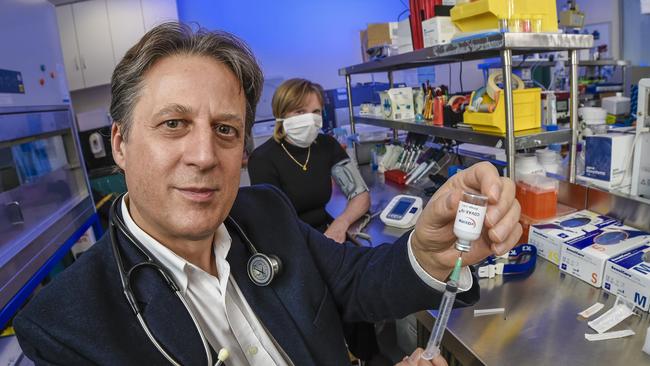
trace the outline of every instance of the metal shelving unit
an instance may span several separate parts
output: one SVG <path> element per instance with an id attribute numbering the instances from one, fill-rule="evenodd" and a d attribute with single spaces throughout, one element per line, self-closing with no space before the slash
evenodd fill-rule
<path id="1" fill-rule="evenodd" d="M 514 155 L 517 148 L 540 146 L 546 143 L 571 141 L 570 164 L 570 181 L 575 183 L 575 168 L 578 119 L 577 115 L 578 99 L 578 50 L 592 47 L 594 38 L 590 35 L 583 35 L 544 33 L 491 33 L 471 38 L 459 40 L 449 44 L 434 46 L 399 55 L 347 67 L 339 70 L 339 75 L 346 77 L 351 132 L 356 133 L 355 118 L 358 122 L 393 128 L 394 130 L 403 129 L 457 140 L 494 146 L 501 138 L 506 149 L 508 175 L 514 178 Z M 390 84 L 392 85 L 392 71 L 439 64 L 488 58 L 501 56 L 504 79 L 504 100 L 506 111 L 506 136 L 492 135 L 459 129 L 412 124 L 408 122 L 356 117 L 353 113 L 351 94 L 351 75 L 364 73 L 387 72 Z M 524 54 L 570 50 L 571 118 L 571 130 L 549 132 L 539 131 L 520 135 L 514 133 L 514 118 L 512 89 L 511 82 L 513 54 Z"/>
<path id="2" fill-rule="evenodd" d="M 382 118 L 362 116 L 354 116 L 355 123 L 360 123 L 424 134 L 455 140 L 461 142 L 490 146 L 505 146 L 506 138 L 504 135 L 486 133 L 474 131 L 468 128 L 455 128 L 443 126 L 438 126 L 418 124 L 413 120 L 396 121 Z M 559 143 L 569 141 L 571 137 L 571 129 L 563 129 L 556 131 L 545 131 L 541 129 L 519 131 L 514 134 L 516 150 L 535 147 L 544 146 L 554 143 Z"/>

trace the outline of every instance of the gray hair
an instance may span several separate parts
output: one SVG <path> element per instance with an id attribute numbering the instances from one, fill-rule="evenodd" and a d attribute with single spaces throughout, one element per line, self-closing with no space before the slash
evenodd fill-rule
<path id="1" fill-rule="evenodd" d="M 111 83 L 111 98 L 110 113 L 113 120 L 119 127 L 126 141 L 132 122 L 132 114 L 138 99 L 145 73 L 158 61 L 168 56 L 181 55 L 192 55 L 209 57 L 221 63 L 231 70 L 238 79 L 246 97 L 246 108 L 245 125 L 246 135 L 248 139 L 255 116 L 255 109 L 261 93 L 263 82 L 263 74 L 250 48 L 241 40 L 229 33 L 221 31 L 210 31 L 200 27 L 195 31 L 188 25 L 177 22 L 167 22 L 153 28 L 142 37 L 139 42 L 128 50 L 113 72 Z"/>

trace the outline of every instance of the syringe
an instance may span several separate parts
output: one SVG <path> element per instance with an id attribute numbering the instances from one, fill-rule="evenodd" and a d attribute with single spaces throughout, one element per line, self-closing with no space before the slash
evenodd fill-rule
<path id="1" fill-rule="evenodd" d="M 451 274 L 450 279 L 446 284 L 446 288 L 442 298 L 437 317 L 426 348 L 422 354 L 422 359 L 430 360 L 437 356 L 440 352 L 440 347 L 449 317 L 454 304 L 458 287 L 458 283 L 462 261 L 461 257 L 459 257 L 456 262 L 454 269 Z"/>

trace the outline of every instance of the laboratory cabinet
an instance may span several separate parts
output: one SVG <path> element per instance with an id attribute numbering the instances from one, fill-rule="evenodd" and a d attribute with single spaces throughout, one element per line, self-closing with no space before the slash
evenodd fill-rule
<path id="1" fill-rule="evenodd" d="M 129 48 L 135 44 L 148 30 L 164 21 L 178 19 L 175 1 L 171 0 L 89 0 L 65 5 L 57 6 L 56 11 L 68 85 L 70 90 L 77 90 L 102 85 L 109 84 L 114 68 Z"/>
<path id="2" fill-rule="evenodd" d="M 47 262 L 68 238 L 94 215 L 95 211 L 79 151 L 75 128 L 69 106 L 9 107 L 0 107 L 0 310 L 0 325 L 4 324 L 15 305 L 11 305 L 14 297 Z"/>

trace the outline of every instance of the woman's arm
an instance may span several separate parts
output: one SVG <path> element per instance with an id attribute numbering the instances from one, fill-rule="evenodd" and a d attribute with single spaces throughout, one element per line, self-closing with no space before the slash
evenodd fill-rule
<path id="1" fill-rule="evenodd" d="M 346 238 L 346 233 L 349 226 L 364 215 L 370 209 L 370 194 L 366 191 L 355 196 L 349 200 L 343 213 L 333 221 L 325 232 L 324 235 L 340 243 L 344 242 Z"/>

